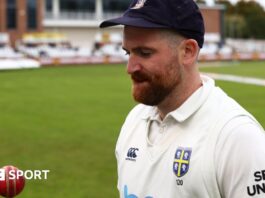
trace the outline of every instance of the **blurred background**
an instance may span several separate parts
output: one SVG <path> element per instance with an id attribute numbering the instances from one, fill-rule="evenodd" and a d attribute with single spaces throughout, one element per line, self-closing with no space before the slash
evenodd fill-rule
<path id="1" fill-rule="evenodd" d="M 26 182 L 25 190 L 17 197 L 26 198 L 32 197 L 43 198 L 51 197 L 62 198 L 89 198 L 118 197 L 116 186 L 117 177 L 114 150 L 120 128 L 128 112 L 135 104 L 130 95 L 131 83 L 126 74 L 126 65 L 127 57 L 121 48 L 122 42 L 122 26 L 103 29 L 98 28 L 99 23 L 105 19 L 120 16 L 130 3 L 130 0 L 0 0 L 0 89 L 1 93 L 0 102 L 0 167 L 7 165 L 13 165 L 23 170 L 50 170 L 47 180 L 30 180 Z M 221 87 L 249 111 L 265 126 L 265 17 L 264 0 L 237 0 L 196 0 L 204 17 L 206 29 L 205 42 L 199 57 L 200 71 L 216 79 L 216 84 Z"/>
<path id="2" fill-rule="evenodd" d="M 120 26 L 103 30 L 99 30 L 98 26 L 101 21 L 105 19 L 119 16 L 128 6 L 131 0 L 19 0 L 2 0 L 0 3 L 0 55 L 1 61 L 5 61 L 6 67 L 14 68 L 16 64 L 13 60 L 22 59 L 20 65 L 27 67 L 34 67 L 58 64 L 81 64 L 106 62 L 123 62 L 127 60 L 121 47 L 122 37 L 121 33 L 122 27 Z M 230 60 L 265 60 L 265 20 L 264 1 L 260 1 L 210 0 L 197 0 L 205 21 L 206 27 L 205 43 L 200 55 L 199 60 L 203 61 Z M 0 68 L 4 68 L 3 64 Z"/>

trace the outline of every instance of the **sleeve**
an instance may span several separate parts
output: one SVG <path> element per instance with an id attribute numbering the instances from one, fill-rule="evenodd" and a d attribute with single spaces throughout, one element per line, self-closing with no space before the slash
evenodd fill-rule
<path id="1" fill-rule="evenodd" d="M 216 148 L 215 163 L 217 175 L 217 180 L 222 197 L 227 198 L 243 198 L 256 197 L 258 198 L 265 197 L 265 137 L 264 130 L 252 120 L 240 117 L 236 119 L 232 122 L 227 124 L 223 129 L 222 134 L 217 143 Z"/>

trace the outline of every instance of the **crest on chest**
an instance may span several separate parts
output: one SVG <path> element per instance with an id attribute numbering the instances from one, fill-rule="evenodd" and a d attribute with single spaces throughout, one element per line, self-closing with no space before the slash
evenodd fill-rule
<path id="1" fill-rule="evenodd" d="M 192 152 L 192 149 L 190 148 L 186 148 L 178 147 L 175 153 L 175 155 L 173 165 L 173 170 L 175 174 L 177 177 L 181 177 L 185 175 L 188 172 L 190 164 L 190 160 Z"/>

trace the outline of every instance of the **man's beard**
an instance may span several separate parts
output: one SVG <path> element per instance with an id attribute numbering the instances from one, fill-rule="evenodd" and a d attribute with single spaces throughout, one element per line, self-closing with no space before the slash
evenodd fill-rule
<path id="1" fill-rule="evenodd" d="M 131 75 L 131 76 L 133 83 L 132 93 L 135 100 L 146 105 L 154 106 L 160 104 L 173 90 L 179 82 L 180 78 L 177 75 L 172 79 L 169 78 L 173 76 L 169 72 L 168 75 L 164 74 L 154 74 L 152 75 L 145 72 L 136 72 Z"/>

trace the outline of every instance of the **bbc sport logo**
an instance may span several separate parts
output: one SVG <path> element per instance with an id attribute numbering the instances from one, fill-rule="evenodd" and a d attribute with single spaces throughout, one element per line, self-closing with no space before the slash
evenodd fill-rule
<path id="1" fill-rule="evenodd" d="M 5 169 L 0 169 L 0 181 L 5 181 L 5 180 L 7 176 L 9 180 L 12 180 L 17 179 L 22 176 L 26 179 L 29 180 L 47 180 L 48 178 L 48 172 L 49 174 L 50 170 L 24 170 L 26 171 L 12 169 L 7 172 L 6 171 Z"/>
<path id="2" fill-rule="evenodd" d="M 4 181 L 5 179 L 5 170 L 4 169 L 0 169 L 0 181 Z"/>

